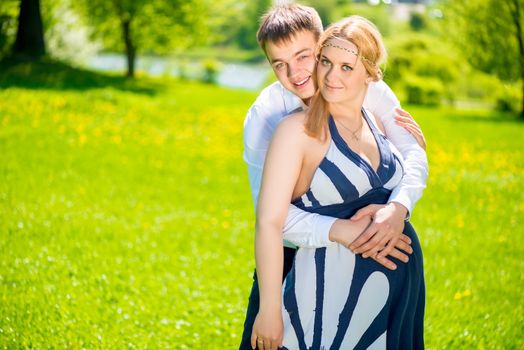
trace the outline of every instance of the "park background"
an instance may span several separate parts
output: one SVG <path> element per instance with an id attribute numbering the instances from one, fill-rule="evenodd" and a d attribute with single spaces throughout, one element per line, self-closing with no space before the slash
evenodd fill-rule
<path id="1" fill-rule="evenodd" d="M 265 0 L 1 0 L 0 13 L 0 349 L 234 349 L 239 342 L 254 264 L 253 252 L 254 212 L 242 155 L 242 129 L 244 114 L 263 86 L 275 80 L 256 43 L 257 18 L 272 2 Z M 371 1 L 318 0 L 301 2 L 316 7 L 326 25 L 349 14 L 360 14 L 374 21 L 384 35 L 389 54 L 385 78 L 422 127 L 427 140 L 430 175 L 427 188 L 412 217 L 423 247 L 427 288 L 426 337 L 427 349 L 524 349 L 524 247 L 522 220 L 524 212 L 523 89 L 524 60 L 523 27 L 524 9 L 523 0 Z"/>

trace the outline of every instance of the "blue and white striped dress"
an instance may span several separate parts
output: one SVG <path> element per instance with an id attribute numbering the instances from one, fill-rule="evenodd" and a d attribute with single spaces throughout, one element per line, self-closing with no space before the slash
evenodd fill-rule
<path id="1" fill-rule="evenodd" d="M 365 259 L 336 243 L 324 248 L 299 248 L 296 254 L 293 268 L 286 277 L 283 287 L 284 349 L 294 350 L 349 349 L 423 349 L 423 320 L 425 293 L 421 248 L 415 232 L 410 224 L 406 223 L 405 232 L 412 240 L 413 253 L 407 265 L 393 258 L 398 267 L 392 272 L 370 258 Z M 369 204 L 386 204 L 392 189 L 400 182 L 403 175 L 402 158 L 398 151 L 379 131 L 362 109 L 363 117 L 370 127 L 378 146 L 380 154 L 380 164 L 377 171 L 366 161 L 350 149 L 337 130 L 333 118 L 329 117 L 329 128 L 332 140 L 326 155 L 314 175 L 309 191 L 292 203 L 307 211 L 340 218 L 349 218 L 359 209 Z"/>

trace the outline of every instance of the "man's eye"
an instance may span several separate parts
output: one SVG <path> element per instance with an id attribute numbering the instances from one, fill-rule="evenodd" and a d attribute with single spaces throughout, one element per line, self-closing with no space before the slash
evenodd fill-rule
<path id="1" fill-rule="evenodd" d="M 299 61 L 306 59 L 310 56 L 308 55 L 303 55 L 299 56 Z"/>
<path id="2" fill-rule="evenodd" d="M 282 63 L 278 63 L 274 65 L 274 69 L 279 70 L 283 68 L 284 66 L 284 64 Z"/>
<path id="3" fill-rule="evenodd" d="M 352 71 L 353 69 L 351 66 L 347 65 L 343 65 L 342 68 L 343 71 Z"/>

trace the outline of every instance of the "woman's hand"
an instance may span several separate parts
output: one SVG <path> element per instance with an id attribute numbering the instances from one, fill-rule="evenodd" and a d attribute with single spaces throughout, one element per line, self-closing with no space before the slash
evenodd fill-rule
<path id="1" fill-rule="evenodd" d="M 280 311 L 265 312 L 261 309 L 256 317 L 253 327 L 251 338 L 251 346 L 253 350 L 257 348 L 263 350 L 276 350 L 280 347 L 282 347 L 283 337 L 283 324 L 282 315 Z"/>
<path id="2" fill-rule="evenodd" d="M 414 136 L 416 140 L 420 147 L 426 150 L 426 143 L 424 135 L 420 127 L 416 122 L 412 116 L 406 111 L 400 108 L 396 108 L 395 110 L 397 114 L 395 116 L 396 123 L 400 126 L 404 128 Z"/>

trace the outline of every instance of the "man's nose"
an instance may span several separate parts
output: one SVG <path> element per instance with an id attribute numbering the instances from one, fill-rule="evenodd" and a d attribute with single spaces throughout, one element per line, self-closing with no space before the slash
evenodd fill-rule
<path id="1" fill-rule="evenodd" d="M 287 74 L 288 72 L 288 77 L 293 77 L 299 72 L 300 68 L 298 64 L 296 63 L 290 63 L 289 65 L 288 63 L 288 67 Z"/>

